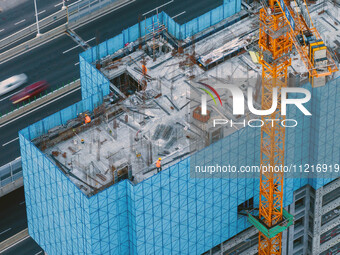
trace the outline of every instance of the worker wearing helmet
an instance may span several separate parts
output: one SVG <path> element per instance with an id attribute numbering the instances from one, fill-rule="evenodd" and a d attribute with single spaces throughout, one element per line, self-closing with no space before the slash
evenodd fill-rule
<path id="1" fill-rule="evenodd" d="M 85 115 L 85 124 L 87 124 L 91 122 L 91 120 L 90 115 L 89 117 L 86 113 Z"/>
<path id="2" fill-rule="evenodd" d="M 157 172 L 159 173 L 162 169 L 161 164 L 161 158 L 159 158 L 156 163 Z"/>

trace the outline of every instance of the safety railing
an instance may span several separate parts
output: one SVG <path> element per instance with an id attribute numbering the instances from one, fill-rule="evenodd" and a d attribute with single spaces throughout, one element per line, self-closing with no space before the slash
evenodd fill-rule
<path id="1" fill-rule="evenodd" d="M 13 161 L 6 164 L 0 167 L 0 188 L 5 186 L 8 184 L 9 184 L 22 177 L 21 157 L 18 157 Z"/>

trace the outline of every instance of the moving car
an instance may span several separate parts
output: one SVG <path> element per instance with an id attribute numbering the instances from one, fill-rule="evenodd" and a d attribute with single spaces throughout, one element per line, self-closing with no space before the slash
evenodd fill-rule
<path id="1" fill-rule="evenodd" d="M 16 75 L 15 75 L 0 82 L 0 96 L 9 92 L 17 88 L 23 84 L 27 82 L 27 75 L 23 73 L 22 74 Z"/>
<path id="2" fill-rule="evenodd" d="M 28 100 L 28 99 L 40 94 L 41 93 L 46 90 L 49 86 L 48 82 L 46 81 L 40 81 L 26 87 L 23 89 L 18 93 L 12 97 L 11 98 L 12 103 L 15 104 L 16 104 L 23 101 Z"/>

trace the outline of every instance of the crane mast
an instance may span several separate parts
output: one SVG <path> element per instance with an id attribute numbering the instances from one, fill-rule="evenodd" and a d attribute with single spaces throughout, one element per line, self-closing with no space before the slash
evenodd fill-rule
<path id="1" fill-rule="evenodd" d="M 262 65 L 262 109 L 270 109 L 273 102 L 273 88 L 277 88 L 278 94 L 278 101 L 276 110 L 270 115 L 261 117 L 264 124 L 261 128 L 261 166 L 284 166 L 285 142 L 285 128 L 279 124 L 286 118 L 280 113 L 281 105 L 281 88 L 287 86 L 288 69 L 291 64 L 291 53 L 294 47 L 298 52 L 308 71 L 311 83 L 313 87 L 325 85 L 327 76 L 338 70 L 337 66 L 320 35 L 312 23 L 305 0 L 270 0 L 266 3 L 262 3 L 263 7 L 259 13 L 260 24 L 259 31 L 260 64 Z M 248 211 L 248 219 L 259 231 L 259 238 L 258 255 L 276 255 L 281 254 L 282 240 L 282 232 L 293 224 L 293 217 L 283 207 L 284 172 L 265 172 L 261 168 L 260 179 L 259 202 L 259 210 L 256 216 Z"/>
<path id="2" fill-rule="evenodd" d="M 264 124 L 261 129 L 261 165 L 272 166 L 277 166 L 284 165 L 285 129 L 280 124 L 284 117 L 280 114 L 281 104 L 281 88 L 287 86 L 287 82 L 288 68 L 291 64 L 290 54 L 292 49 L 292 42 L 288 34 L 289 28 L 283 13 L 278 11 L 274 1 L 270 1 L 268 8 L 261 8 L 260 15 L 259 46 L 261 50 L 261 55 L 260 62 L 262 66 L 262 100 L 261 98 L 262 109 L 270 109 L 272 104 L 272 96 L 273 88 L 278 88 L 278 103 L 277 108 L 273 114 L 261 117 Z M 268 229 L 281 222 L 283 218 L 283 172 L 261 172 L 260 177 L 259 218 L 265 225 Z M 282 232 L 270 238 L 259 230 L 259 254 L 281 254 Z M 270 119 L 280 120 L 271 123 Z"/>

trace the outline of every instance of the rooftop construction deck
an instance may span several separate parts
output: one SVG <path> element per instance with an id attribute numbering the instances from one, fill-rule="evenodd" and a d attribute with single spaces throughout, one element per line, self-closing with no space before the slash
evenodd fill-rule
<path id="1" fill-rule="evenodd" d="M 215 77 L 215 70 L 205 71 L 194 65 L 189 73 L 185 65 L 178 62 L 185 62 L 187 58 L 185 55 L 171 56 L 171 51 L 158 58 L 155 62 L 141 50 L 124 57 L 114 64 L 117 68 L 103 67 L 103 71 L 111 81 L 115 81 L 116 86 L 129 97 L 114 104 L 109 96 L 102 105 L 98 107 L 91 113 L 87 112 L 79 113 L 78 118 L 69 121 L 67 125 L 53 128 L 48 134 L 37 138 L 34 141 L 46 154 L 54 160 L 60 169 L 87 195 L 95 194 L 96 190 L 100 190 L 111 185 L 119 180 L 128 178 L 137 183 L 156 173 L 155 162 L 161 156 L 163 168 L 170 166 L 184 157 L 202 148 L 211 143 L 213 139 L 218 139 L 235 131 L 236 127 L 223 129 L 222 133 L 218 130 L 218 137 L 214 138 L 212 133 L 215 129 L 193 116 L 193 111 L 200 105 L 200 101 L 191 99 L 190 93 L 201 93 L 194 87 L 199 85 L 198 80 L 208 84 L 223 84 L 223 80 Z M 229 118 L 234 118 L 231 112 L 231 100 L 227 100 L 230 95 L 224 94 L 220 96 L 225 103 L 225 108 L 216 106 L 215 110 L 211 111 L 210 116 Z M 148 70 L 147 86 L 145 90 L 140 88 L 143 76 L 139 71 L 139 60 L 143 57 L 147 65 Z M 90 124 L 84 124 L 85 114 L 89 114 L 93 120 Z M 211 134 L 206 142 L 203 138 L 204 134 Z M 194 74 L 195 78 L 191 79 L 187 76 Z M 225 62 L 226 67 L 232 63 Z M 177 68 L 180 64 L 184 68 Z"/>
<path id="2" fill-rule="evenodd" d="M 204 92 L 198 89 L 203 84 L 223 85 L 236 84 L 243 90 L 252 85 L 254 91 L 253 98 L 256 108 L 260 108 L 261 88 L 260 75 L 261 69 L 256 60 L 256 46 L 258 18 L 249 16 L 243 20 L 187 47 L 183 50 L 180 46 L 177 50 L 159 33 L 150 32 L 144 39 L 144 43 L 137 47 L 138 42 L 133 43 L 116 53 L 105 57 L 93 64 L 110 80 L 112 93 L 92 112 L 81 112 L 76 119 L 69 120 L 67 124 L 50 129 L 48 133 L 33 140 L 85 194 L 90 196 L 123 179 L 130 179 L 133 183 L 138 183 L 156 173 L 155 161 L 161 156 L 163 168 L 170 166 L 187 156 L 224 137 L 238 130 L 238 126 L 218 128 L 206 123 L 200 114 L 200 97 Z M 223 118 L 239 122 L 252 117 L 249 112 L 242 116 L 233 116 L 231 95 L 227 92 L 220 95 L 224 106 L 217 105 L 209 112 L 210 117 Z M 307 75 L 299 71 L 303 65 L 297 56 L 293 59 L 292 70 L 303 77 Z M 84 124 L 85 113 L 92 117 L 92 123 Z M 318 15 L 328 15 L 328 19 L 335 19 L 330 13 L 322 13 Z M 193 42 L 196 38 L 192 37 L 185 40 Z M 159 24 L 158 32 L 165 29 Z"/>

